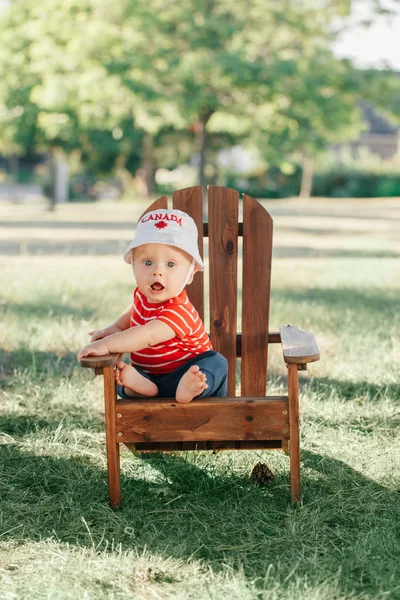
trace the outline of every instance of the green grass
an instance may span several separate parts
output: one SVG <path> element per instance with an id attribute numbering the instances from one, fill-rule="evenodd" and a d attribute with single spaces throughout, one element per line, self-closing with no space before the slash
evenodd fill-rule
<path id="1" fill-rule="evenodd" d="M 108 508 L 101 380 L 76 364 L 76 351 L 88 340 L 87 331 L 112 320 L 128 303 L 132 286 L 129 270 L 114 250 L 129 240 L 139 208 L 128 206 L 64 207 L 54 216 L 31 207 L 0 208 L 3 226 L 0 230 L 1 257 L 0 340 L 0 597 L 7 599 L 150 599 L 365 600 L 400 599 L 400 456 L 398 438 L 400 423 L 399 359 L 400 355 L 400 242 L 398 238 L 400 205 L 392 201 L 318 201 L 308 202 L 280 201 L 267 204 L 275 218 L 276 245 L 271 306 L 271 330 L 283 323 L 298 324 L 316 334 L 322 358 L 301 375 L 303 501 L 298 507 L 289 503 L 288 457 L 278 452 L 233 452 L 154 455 L 142 460 L 125 451 L 122 456 L 123 509 L 115 512 Z M 271 346 L 268 391 L 285 393 L 285 373 L 279 347 Z M 251 467 L 260 460 L 266 461 L 276 476 L 268 486 L 256 487 L 248 480 Z M 94 225 L 85 231 L 79 227 L 79 219 Z M 56 230 L 45 227 L 54 220 Z"/>

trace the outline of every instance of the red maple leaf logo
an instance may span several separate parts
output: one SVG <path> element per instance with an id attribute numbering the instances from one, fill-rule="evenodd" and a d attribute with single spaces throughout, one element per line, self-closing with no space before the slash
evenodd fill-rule
<path id="1" fill-rule="evenodd" d="M 163 228 L 167 227 L 168 224 L 164 221 L 160 221 L 160 222 L 155 223 L 155 227 L 159 229 L 163 229 Z"/>

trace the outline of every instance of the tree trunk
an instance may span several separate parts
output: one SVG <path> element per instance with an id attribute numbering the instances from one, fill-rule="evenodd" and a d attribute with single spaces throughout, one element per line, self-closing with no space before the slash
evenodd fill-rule
<path id="1" fill-rule="evenodd" d="M 207 137 L 206 123 L 202 122 L 200 123 L 199 136 L 199 184 L 202 188 L 204 194 L 206 189 L 207 183 L 205 172 L 206 162 Z"/>
<path id="2" fill-rule="evenodd" d="M 207 186 L 207 180 L 205 171 L 207 162 L 207 144 L 208 140 L 207 129 L 207 124 L 214 111 L 211 109 L 205 109 L 201 114 L 199 121 L 199 126 L 197 136 L 198 140 L 199 164 L 199 184 L 203 190 L 203 196 L 206 192 Z"/>
<path id="3" fill-rule="evenodd" d="M 154 186 L 155 168 L 153 150 L 153 141 L 152 136 L 146 133 L 143 140 L 143 169 L 145 174 L 146 192 L 147 197 L 150 197 L 154 195 Z"/>
<path id="4" fill-rule="evenodd" d="M 314 164 L 314 159 L 310 156 L 305 153 L 303 157 L 302 174 L 300 193 L 300 197 L 305 198 L 310 198 L 311 196 L 313 180 Z"/>
<path id="5" fill-rule="evenodd" d="M 12 201 L 18 201 L 18 188 L 19 166 L 19 158 L 16 154 L 12 154 L 9 158 L 9 168 L 11 187 L 11 192 L 10 196 Z"/>
<path id="6" fill-rule="evenodd" d="M 18 183 L 19 169 L 19 158 L 16 154 L 12 154 L 9 158 L 9 164 L 10 178 L 12 182 L 12 183 L 16 184 Z"/>
<path id="7" fill-rule="evenodd" d="M 59 148 L 53 148 L 51 151 L 51 176 L 50 201 L 49 211 L 54 211 L 57 204 L 65 203 L 68 202 L 69 196 L 69 175 L 68 164 L 63 151 Z"/>

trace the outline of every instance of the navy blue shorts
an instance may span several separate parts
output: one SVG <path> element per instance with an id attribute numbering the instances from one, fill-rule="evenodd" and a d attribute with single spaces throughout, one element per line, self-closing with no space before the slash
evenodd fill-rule
<path id="1" fill-rule="evenodd" d="M 134 368 L 145 377 L 157 385 L 158 389 L 158 394 L 154 397 L 167 398 L 175 398 L 178 385 L 180 380 L 186 371 L 193 365 L 198 365 L 201 371 L 206 375 L 208 388 L 197 398 L 206 397 L 224 397 L 227 393 L 227 383 L 228 363 L 225 357 L 218 353 L 211 350 L 201 354 L 186 362 L 172 372 L 167 374 L 156 375 L 147 373 L 137 367 Z M 124 399 L 132 399 L 132 396 L 128 396 L 124 390 L 124 386 L 117 385 L 117 391 L 119 396 Z"/>

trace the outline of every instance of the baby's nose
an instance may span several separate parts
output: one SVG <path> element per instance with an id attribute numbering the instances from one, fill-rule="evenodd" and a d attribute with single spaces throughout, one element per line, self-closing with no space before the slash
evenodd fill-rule
<path id="1" fill-rule="evenodd" d="M 159 267 L 154 267 L 153 274 L 153 276 L 162 276 L 162 269 Z"/>

